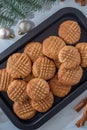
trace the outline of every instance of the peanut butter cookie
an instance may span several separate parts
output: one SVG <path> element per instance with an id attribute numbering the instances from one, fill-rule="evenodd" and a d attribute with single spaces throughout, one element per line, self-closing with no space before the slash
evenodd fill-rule
<path id="1" fill-rule="evenodd" d="M 58 57 L 60 62 L 63 63 L 64 63 L 66 68 L 74 68 L 80 64 L 81 62 L 81 60 L 80 53 L 79 53 L 77 48 L 72 46 L 66 46 L 60 50 Z"/>
<path id="2" fill-rule="evenodd" d="M 78 42 L 81 36 L 81 29 L 79 25 L 76 21 L 70 20 L 66 20 L 68 21 L 63 22 L 60 26 L 58 30 L 58 33 L 61 38 L 68 44 L 74 44 Z"/>
<path id="3" fill-rule="evenodd" d="M 8 73 L 7 73 L 6 69 L 0 69 L 0 91 L 5 91 L 6 92 L 10 83 L 13 79 L 12 79 L 10 74 Z"/>
<path id="4" fill-rule="evenodd" d="M 29 82 L 27 86 L 27 90 L 25 91 L 27 91 L 27 95 L 32 99 L 37 101 L 43 99 L 49 94 L 49 88 L 50 90 L 49 85 L 45 80 L 39 78 L 35 78 L 33 79 Z"/>
<path id="5" fill-rule="evenodd" d="M 42 52 L 42 44 L 38 42 L 32 42 L 28 43 L 25 47 L 24 52 L 25 53 L 29 56 L 33 63 L 37 58 L 38 58 L 43 55 Z"/>
<path id="6" fill-rule="evenodd" d="M 61 83 L 58 79 L 58 75 L 57 74 L 49 81 L 50 89 L 51 87 L 51 92 L 56 96 L 60 97 L 60 98 L 64 97 L 70 92 L 71 88 L 71 86 L 69 85 L 65 85 Z"/>
<path id="7" fill-rule="evenodd" d="M 39 101 L 37 101 L 31 100 L 31 104 L 34 109 L 39 112 L 45 112 L 49 110 L 52 106 L 54 102 L 54 98 L 52 93 L 50 92 L 48 96 L 46 98 Z"/>
<path id="8" fill-rule="evenodd" d="M 60 50 L 66 45 L 64 41 L 60 38 L 56 36 L 51 36 L 47 38 L 43 41 L 43 54 L 50 58 L 56 60 L 54 59 L 58 59 L 58 55 Z"/>
<path id="9" fill-rule="evenodd" d="M 30 101 L 26 101 L 22 103 L 15 102 L 13 105 L 13 109 L 15 114 L 21 119 L 25 120 L 33 118 L 35 116 L 36 112 L 33 108 L 30 103 Z"/>
<path id="10" fill-rule="evenodd" d="M 59 69 L 58 74 L 58 78 L 61 83 L 65 85 L 74 85 L 78 83 L 79 83 L 82 77 L 83 71 L 81 67 L 79 66 L 75 67 L 77 68 L 70 69 L 64 68 L 66 67 L 62 64 Z"/>
<path id="11" fill-rule="evenodd" d="M 77 44 L 76 47 L 78 50 L 81 56 L 81 66 L 83 67 L 87 67 L 87 43 L 85 42 L 84 42 Z"/>
<path id="12" fill-rule="evenodd" d="M 27 85 L 26 82 L 25 82 L 22 80 L 15 80 L 11 82 L 8 88 L 7 92 L 8 96 L 12 101 L 17 102 L 22 102 L 26 100 L 27 98 L 28 100 L 28 97 L 26 93 L 26 89 Z"/>
<path id="13" fill-rule="evenodd" d="M 31 62 L 29 58 L 26 54 L 22 53 L 14 53 L 14 54 L 10 56 L 7 62 L 7 71 L 10 75 L 11 73 L 12 78 L 24 78 L 30 74 L 31 72 Z"/>
<path id="14" fill-rule="evenodd" d="M 54 75 L 56 70 L 56 66 L 55 66 L 54 62 L 46 57 L 42 57 L 38 58 L 34 63 L 33 66 L 33 71 L 32 71 L 34 76 L 40 78 L 42 78 L 46 80 L 51 79 Z"/>

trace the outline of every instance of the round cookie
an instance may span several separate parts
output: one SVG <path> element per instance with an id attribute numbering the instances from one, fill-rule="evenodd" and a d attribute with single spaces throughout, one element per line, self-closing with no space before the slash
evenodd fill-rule
<path id="1" fill-rule="evenodd" d="M 7 71 L 10 75 L 11 73 L 12 78 L 24 78 L 28 75 L 29 75 L 30 72 L 31 74 L 31 62 L 29 58 L 26 54 L 22 53 L 14 53 L 14 54 L 10 56 L 7 62 Z"/>
<path id="2" fill-rule="evenodd" d="M 52 93 L 50 92 L 49 94 L 45 99 L 38 101 L 31 100 L 31 104 L 34 109 L 39 112 L 45 112 L 49 110 L 52 106 L 54 102 L 54 98 Z"/>
<path id="3" fill-rule="evenodd" d="M 68 44 L 74 44 L 78 42 L 81 36 L 81 29 L 79 25 L 76 21 L 70 20 L 66 20 L 68 21 L 63 22 L 60 26 L 58 30 L 58 33 L 61 38 Z"/>
<path id="4" fill-rule="evenodd" d="M 45 80 L 39 78 L 35 78 L 33 79 L 28 83 L 26 91 L 28 96 L 32 99 L 36 101 L 43 99 L 49 94 L 49 88 L 50 90 L 49 85 Z"/>
<path id="5" fill-rule="evenodd" d="M 39 77 L 37 78 L 42 78 L 46 80 L 51 79 L 54 75 L 56 70 L 56 66 L 55 66 L 54 62 L 46 57 L 41 57 L 39 58 L 34 62 L 33 67 L 33 71 L 32 69 L 33 74 L 36 78 Z"/>
<path id="6" fill-rule="evenodd" d="M 87 67 L 87 43 L 85 42 L 84 42 L 77 44 L 76 47 L 78 50 L 81 56 L 81 66 L 83 67 Z"/>
<path id="7" fill-rule="evenodd" d="M 66 68 L 74 68 L 80 64 L 81 60 L 80 53 L 79 53 L 77 48 L 72 46 L 66 46 L 62 48 L 59 53 L 58 57 L 60 62 L 63 63 L 64 63 Z"/>
<path id="8" fill-rule="evenodd" d="M 62 84 L 58 79 L 58 75 L 56 74 L 49 82 L 50 88 L 52 93 L 56 96 L 60 97 L 60 98 L 64 97 L 70 92 L 71 88 L 71 86 Z"/>
<path id="9" fill-rule="evenodd" d="M 38 42 L 32 42 L 28 43 L 25 47 L 24 52 L 25 53 L 29 56 L 33 63 L 37 58 L 39 58 L 41 56 L 43 56 L 42 51 L 42 44 Z"/>
<path id="10" fill-rule="evenodd" d="M 64 41 L 60 38 L 56 36 L 51 36 L 47 38 L 43 41 L 43 54 L 50 58 L 56 60 L 54 59 L 58 59 L 58 55 L 60 50 L 66 45 Z"/>
<path id="11" fill-rule="evenodd" d="M 26 100 L 27 98 L 28 100 L 28 97 L 26 93 L 26 89 L 27 85 L 26 82 L 25 82 L 22 80 L 15 80 L 11 82 L 8 88 L 7 92 L 8 96 L 12 101 L 17 102 L 22 102 Z"/>
<path id="12" fill-rule="evenodd" d="M 30 103 L 30 101 L 26 101 L 22 103 L 15 102 L 13 105 L 13 110 L 16 115 L 21 119 L 25 120 L 33 118 L 35 116 L 36 112 L 33 108 Z"/>
<path id="13" fill-rule="evenodd" d="M 78 83 L 79 83 L 82 77 L 83 71 L 81 67 L 79 66 L 75 67 L 77 68 L 70 69 L 64 68 L 66 67 L 62 64 L 59 69 L 58 74 L 58 78 L 61 83 L 65 85 L 74 85 Z"/>
<path id="14" fill-rule="evenodd" d="M 0 69 L 0 91 L 5 91 L 6 92 L 10 83 L 13 79 L 12 79 L 10 74 L 8 73 L 7 73 L 6 69 Z"/>

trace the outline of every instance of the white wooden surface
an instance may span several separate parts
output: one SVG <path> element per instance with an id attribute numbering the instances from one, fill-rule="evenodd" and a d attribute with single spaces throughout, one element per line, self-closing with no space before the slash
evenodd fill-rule
<path id="1" fill-rule="evenodd" d="M 37 130 L 87 130 L 87 122 L 86 125 L 84 127 L 80 128 L 79 129 L 75 127 L 75 121 L 76 121 L 78 117 L 79 119 L 79 114 L 74 111 L 73 108 L 78 101 L 84 97 L 87 96 L 87 91 L 80 96 L 80 97 L 75 100 L 61 111 L 60 112 L 41 127 Z M 46 19 L 53 14 L 58 10 L 64 7 L 75 7 L 82 11 L 86 17 L 87 15 L 87 6 L 83 7 L 82 7 L 78 4 L 74 3 L 74 0 L 66 0 L 64 3 L 60 2 L 58 6 L 57 2 L 58 4 L 58 0 L 57 1 L 51 9 L 51 10 L 39 12 L 35 12 L 35 17 L 31 20 L 35 22 L 35 26 L 36 26 Z M 1 110 L 0 111 L 0 130 L 18 130 L 9 120 Z M 16 41 L 21 37 L 17 35 L 17 25 L 16 27 L 12 27 L 16 29 L 15 30 L 16 35 L 15 39 L 9 40 L 0 40 L 0 53 L 2 52 Z M 80 114 L 80 116 L 82 112 L 81 110 Z"/>

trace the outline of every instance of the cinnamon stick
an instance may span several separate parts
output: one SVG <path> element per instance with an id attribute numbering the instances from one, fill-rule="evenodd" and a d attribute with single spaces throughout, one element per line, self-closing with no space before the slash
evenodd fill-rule
<path id="1" fill-rule="evenodd" d="M 87 97 L 86 97 L 78 103 L 74 108 L 78 113 L 86 104 L 87 102 Z"/>
<path id="2" fill-rule="evenodd" d="M 74 1 L 81 4 L 81 6 L 85 6 L 86 4 L 86 0 L 76 0 Z M 66 0 L 59 0 L 63 2 L 64 1 Z"/>
<path id="3" fill-rule="evenodd" d="M 77 127 L 84 126 L 85 123 L 87 119 L 87 103 L 86 105 L 82 116 L 76 123 L 76 125 Z"/>
<path id="4" fill-rule="evenodd" d="M 84 6 L 86 5 L 86 0 L 81 0 L 81 5 Z"/>
<path id="5" fill-rule="evenodd" d="M 86 119 L 86 117 L 84 117 L 80 118 L 76 123 L 76 126 L 79 127 L 84 126 Z"/>

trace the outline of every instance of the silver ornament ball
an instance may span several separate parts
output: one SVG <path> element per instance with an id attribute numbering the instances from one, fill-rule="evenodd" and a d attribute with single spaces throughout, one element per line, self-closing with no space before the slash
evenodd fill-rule
<path id="1" fill-rule="evenodd" d="M 22 21 L 19 23 L 19 27 L 18 34 L 23 34 L 29 31 L 30 31 L 31 27 L 31 25 L 29 21 Z"/>
<path id="2" fill-rule="evenodd" d="M 0 39 L 4 39 L 13 38 L 14 36 L 15 35 L 11 34 L 10 30 L 6 28 L 0 28 Z"/>
<path id="3" fill-rule="evenodd" d="M 10 31 L 9 30 L 5 28 L 1 28 L 0 31 L 0 39 L 6 39 L 10 37 Z"/>

